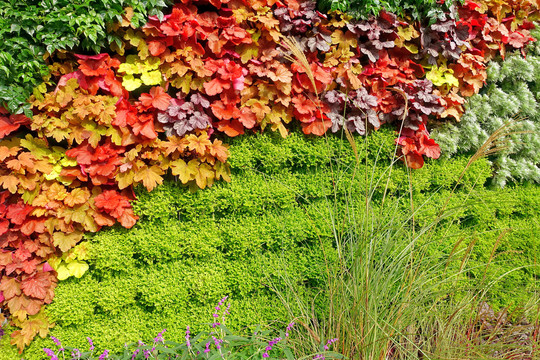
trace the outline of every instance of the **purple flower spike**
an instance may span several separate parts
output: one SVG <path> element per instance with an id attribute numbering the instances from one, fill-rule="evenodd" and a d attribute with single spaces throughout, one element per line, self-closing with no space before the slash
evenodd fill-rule
<path id="1" fill-rule="evenodd" d="M 51 336 L 51 338 L 55 344 L 59 347 L 61 347 L 61 343 L 60 340 L 53 336 Z"/>
<path id="2" fill-rule="evenodd" d="M 53 350 L 46 348 L 44 348 L 43 351 L 44 351 L 46 355 L 50 357 L 50 360 L 58 360 L 58 358 L 56 354 L 55 354 Z"/>
<path id="3" fill-rule="evenodd" d="M 329 350 L 329 346 L 338 340 L 338 338 L 334 338 L 329 340 L 328 340 L 326 344 L 325 346 L 324 344 L 324 349 L 327 350 Z"/>
<path id="4" fill-rule="evenodd" d="M 186 345 L 188 346 L 189 349 L 191 347 L 190 338 L 190 331 L 189 324 L 186 328 L 186 333 L 185 337 L 186 341 Z"/>
<path id="5" fill-rule="evenodd" d="M 166 329 L 163 329 L 156 337 L 155 339 L 154 337 L 154 342 L 159 343 L 163 343 L 164 345 L 164 340 L 163 335 L 166 331 Z"/>
<path id="6" fill-rule="evenodd" d="M 89 350 L 89 351 L 93 351 L 94 349 L 94 345 L 92 339 L 89 337 L 87 337 L 87 339 L 90 345 Z"/>
<path id="7" fill-rule="evenodd" d="M 150 356 L 150 351 L 148 350 L 143 350 L 144 355 L 145 359 L 148 359 Z"/>
<path id="8" fill-rule="evenodd" d="M 72 358 L 75 359 L 80 359 L 81 355 L 80 351 L 78 350 L 80 349 L 73 349 L 73 350 L 71 354 Z"/>
<path id="9" fill-rule="evenodd" d="M 138 349 L 136 349 L 133 354 L 132 356 L 132 360 L 134 360 L 138 354 L 140 350 Z"/>
<path id="10" fill-rule="evenodd" d="M 269 356 L 270 355 L 266 352 L 264 353 L 263 353 L 262 357 L 264 358 L 268 358 Z"/>
<path id="11" fill-rule="evenodd" d="M 206 353 L 210 352 L 210 346 L 211 342 L 207 342 L 209 343 L 206 343 L 206 347 L 204 351 L 204 353 Z"/>
<path id="12" fill-rule="evenodd" d="M 104 360 L 108 358 L 109 352 L 110 351 L 106 350 L 100 355 L 98 360 Z"/>

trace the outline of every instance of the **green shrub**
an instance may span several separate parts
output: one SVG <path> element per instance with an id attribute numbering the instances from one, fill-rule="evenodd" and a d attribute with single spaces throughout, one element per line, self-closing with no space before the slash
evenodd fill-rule
<path id="1" fill-rule="evenodd" d="M 324 10 L 338 10 L 352 15 L 357 18 L 366 18 L 371 15 L 377 15 L 380 11 L 384 9 L 400 16 L 410 15 L 416 20 L 420 19 L 423 20 L 429 19 L 434 21 L 438 18 L 444 18 L 444 12 L 450 9 L 456 2 L 452 0 L 445 0 L 442 4 L 435 0 L 343 0 L 319 0 L 318 3 L 320 8 Z"/>
<path id="2" fill-rule="evenodd" d="M 0 105 L 4 105 L 11 113 L 25 113 L 31 117 L 30 106 L 26 102 L 35 87 L 42 83 L 43 79 L 49 72 L 43 57 L 46 53 L 51 54 L 57 50 L 90 51 L 96 53 L 118 39 L 106 32 L 106 25 L 116 21 L 120 21 L 125 7 L 132 7 L 134 11 L 132 22 L 136 26 L 143 26 L 148 15 L 162 15 L 160 10 L 167 5 L 165 0 L 140 1 L 136 0 L 88 0 L 84 1 L 54 0 L 29 0 L 25 1 L 9 0 L 1 0 L 0 5 L 0 73 Z"/>

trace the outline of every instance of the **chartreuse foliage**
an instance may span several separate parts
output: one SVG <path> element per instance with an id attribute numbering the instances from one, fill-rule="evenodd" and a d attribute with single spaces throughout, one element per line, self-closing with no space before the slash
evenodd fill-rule
<path id="1" fill-rule="evenodd" d="M 148 192 L 158 187 L 170 173 L 191 190 L 204 189 L 221 180 L 229 181 L 228 149 L 219 136 L 231 137 L 270 129 L 285 137 L 292 127 L 317 136 L 346 129 L 361 136 L 389 122 L 401 130 L 396 141 L 400 154 L 410 168 L 422 168 L 425 157 L 438 159 L 440 147 L 428 134 L 428 119 L 461 118 L 464 98 L 479 92 L 486 77 L 486 62 L 499 52 L 523 48 L 532 39 L 529 34 L 539 10 L 533 3 L 523 2 L 510 9 L 488 1 L 468 2 L 431 22 L 412 21 L 384 11 L 365 20 L 355 20 L 341 12 L 323 14 L 315 10 L 314 1 L 218 1 L 184 1 L 167 10 L 163 16 L 149 16 L 147 23 L 141 17 L 150 6 L 164 6 L 162 1 L 135 3 L 122 14 L 118 2 L 55 3 L 44 1 L 22 5 L 11 0 L 3 9 L 9 30 L 21 36 L 9 37 L 7 44 L 29 42 L 34 57 L 48 51 L 50 76 L 46 76 L 30 97 L 32 119 L 0 109 L 0 236 L 1 306 L 11 314 L 12 324 L 21 328 L 11 334 L 11 342 L 23 350 L 36 335 L 45 336 L 52 323 L 47 321 L 41 308 L 52 301 L 57 280 L 83 276 L 88 267 L 86 247 L 80 243 L 84 235 L 118 223 L 125 228 L 132 228 L 138 219 L 131 206 L 134 186 L 143 185 Z M 83 35 L 81 47 L 96 52 L 111 41 L 109 52 L 91 56 L 52 50 L 78 45 L 73 30 Z M 36 77 L 22 76 L 32 85 L 37 85 Z M 0 69 L 8 75 L 16 73 L 5 66 Z M 104 33 L 105 22 L 116 20 Z M 34 16 L 47 7 L 44 17 Z M 17 66 L 23 60 L 8 58 Z M 12 53 L 28 56 L 23 50 Z M 29 66 L 41 66 L 32 60 Z"/>
<path id="2" fill-rule="evenodd" d="M 355 157 L 347 141 L 334 137 L 310 140 L 293 132 L 286 140 L 270 133 L 235 139 L 231 147 L 232 180 L 192 194 L 176 182 L 167 181 L 150 193 L 139 186 L 134 209 L 140 220 L 131 230 L 113 227 L 88 237 L 89 271 L 81 279 L 71 278 L 58 284 L 55 300 L 46 310 L 57 326 L 50 333 L 71 346 L 85 348 L 87 336 L 91 336 L 98 349 L 121 349 L 124 343 L 140 339 L 150 339 L 165 326 L 169 339 L 184 339 L 186 324 L 196 331 L 207 328 L 212 319 L 208 314 L 222 295 L 228 295 L 232 305 L 227 325 L 235 329 L 276 320 L 289 323 L 288 312 L 267 285 L 280 283 L 282 272 L 286 271 L 307 302 L 315 301 L 319 309 L 325 306 L 325 258 L 329 261 L 337 255 L 328 212 L 336 198 L 338 213 L 344 213 L 350 205 L 345 203 L 350 188 L 359 195 L 365 191 L 365 179 L 351 181 Z M 471 193 L 472 188 L 483 183 L 490 175 L 489 163 L 482 160 L 473 164 L 448 208 L 462 207 L 456 215 L 459 221 L 451 225 L 448 236 L 441 225 L 440 242 L 429 250 L 434 254 L 448 255 L 458 237 L 465 236 L 462 246 L 477 241 L 472 254 L 470 280 L 471 286 L 481 284 L 495 242 L 504 229 L 513 228 L 500 242 L 492 265 L 488 268 L 486 278 L 492 280 L 517 267 L 537 263 L 540 250 L 534 234 L 539 231 L 538 221 L 540 191 L 536 186 L 501 190 L 488 190 L 480 186 Z M 426 209 L 417 214 L 418 227 L 431 219 L 446 199 L 467 162 L 467 158 L 457 158 L 427 163 L 425 167 L 412 173 L 412 187 L 418 205 L 429 199 Z M 487 300 L 497 306 L 516 304 L 528 299 L 537 284 L 540 269 L 528 267 L 511 273 L 489 290 Z M 380 148 L 379 165 L 374 168 L 374 179 L 381 177 L 393 153 L 393 133 L 383 129 L 367 139 L 358 139 L 357 145 L 360 155 L 367 149 L 370 157 L 367 165 L 370 170 Z M 407 169 L 396 167 L 392 172 L 390 186 L 393 196 L 406 195 L 409 187 Z M 51 341 L 38 338 L 24 351 L 25 360 L 41 359 L 43 347 L 53 347 Z M 15 351 L 5 346 L 0 350 L 2 360 L 16 358 Z M 335 173 L 336 189 L 329 171 L 330 158 Z M 381 201 L 382 193 L 376 193 L 374 203 Z M 403 211 L 411 205 L 404 198 Z M 364 172 L 364 158 L 358 172 Z"/>
<path id="3" fill-rule="evenodd" d="M 139 1 L 129 0 L 90 0 L 80 1 L 58 0 L 29 0 L 25 1 L 3 0 L 0 3 L 0 36 L 3 40 L 0 44 L 0 105 L 4 105 L 13 113 L 24 113 L 30 117 L 31 113 L 27 100 L 34 87 L 38 86 L 48 74 L 46 58 L 56 50 L 70 50 L 99 52 L 118 39 L 112 34 L 107 32 L 107 25 L 120 20 L 125 8 L 130 6 L 133 12 L 132 22 L 141 27 L 146 21 L 147 15 L 161 15 L 160 9 L 166 6 L 166 2 L 162 0 Z"/>
<path id="4" fill-rule="evenodd" d="M 504 186 L 509 180 L 540 182 L 540 47 L 538 41 L 531 45 L 526 59 L 522 58 L 519 53 L 508 54 L 504 62 L 500 59 L 490 63 L 488 74 L 488 84 L 479 94 L 472 97 L 467 104 L 467 110 L 460 123 L 456 124 L 448 124 L 436 130 L 434 137 L 440 142 L 446 158 L 458 153 L 473 151 L 497 128 L 516 117 L 523 118 L 515 129 L 518 133 L 508 140 L 508 149 L 502 151 L 491 157 L 495 171 L 493 183 L 499 186 Z M 540 38 L 540 34 L 536 29 L 533 34 L 536 38 Z"/>

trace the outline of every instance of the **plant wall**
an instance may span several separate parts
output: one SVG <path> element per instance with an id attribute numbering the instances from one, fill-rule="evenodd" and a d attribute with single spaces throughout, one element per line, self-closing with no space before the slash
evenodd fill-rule
<path id="1" fill-rule="evenodd" d="M 486 63 L 507 49 L 522 49 L 531 39 L 532 20 L 538 15 L 535 5 L 524 2 L 509 9 L 490 2 L 469 2 L 429 22 L 408 20 L 385 11 L 364 20 L 354 20 L 343 12 L 319 13 L 313 2 L 281 1 L 200 1 L 177 3 L 162 16 L 150 16 L 145 26 L 139 26 L 143 7 L 128 8 L 120 21 L 108 27 L 113 43 L 105 54 L 79 54 L 59 51 L 48 55 L 49 73 L 31 96 L 31 117 L 0 111 L 0 188 L 0 235 L 1 305 L 18 329 L 11 333 L 11 342 L 22 350 L 37 335 L 45 336 L 52 324 L 43 311 L 43 305 L 51 303 L 58 280 L 83 276 L 88 267 L 83 235 L 116 224 L 131 229 L 138 219 L 129 202 L 135 198 L 133 188 L 139 184 L 151 192 L 170 174 L 191 190 L 211 187 L 216 180 L 230 180 L 229 151 L 223 139 L 271 129 L 286 137 L 291 127 L 300 127 L 304 134 L 318 136 L 347 130 L 362 135 L 387 123 L 398 129 L 399 154 L 409 167 L 422 168 L 425 157 L 439 158 L 440 146 L 429 136 L 428 119 L 457 120 L 462 116 L 464 98 L 479 92 L 486 78 Z M 87 37 L 95 43 L 85 47 L 98 49 L 97 35 Z"/>

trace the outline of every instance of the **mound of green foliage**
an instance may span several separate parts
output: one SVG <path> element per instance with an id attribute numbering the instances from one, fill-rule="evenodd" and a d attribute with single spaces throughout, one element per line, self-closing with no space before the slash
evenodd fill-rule
<path id="1" fill-rule="evenodd" d="M 433 0 L 345 0 L 319 0 L 318 3 L 320 8 L 325 11 L 330 10 L 336 10 L 345 12 L 357 18 L 366 18 L 372 15 L 378 15 L 381 10 L 385 10 L 392 13 L 402 16 L 408 15 L 413 17 L 416 20 L 426 20 L 435 22 L 437 19 L 446 20 L 445 11 L 452 9 L 452 5 L 457 2 L 453 0 L 446 0 L 443 2 Z"/>
<path id="2" fill-rule="evenodd" d="M 223 296 L 228 295 L 231 305 L 227 326 L 236 330 L 251 329 L 256 324 L 272 324 L 279 329 L 292 320 L 285 306 L 271 288 L 283 286 L 285 280 L 293 284 L 303 298 L 313 300 L 315 310 L 326 306 L 325 264 L 336 257 L 335 241 L 330 214 L 339 220 L 354 205 L 346 202 L 350 195 L 361 197 L 372 178 L 386 182 L 387 167 L 393 156 L 393 132 L 383 129 L 366 138 L 358 138 L 356 144 L 360 162 L 353 181 L 355 157 L 348 142 L 337 137 L 309 139 L 295 132 L 284 140 L 272 133 L 235 139 L 231 147 L 232 183 L 217 183 L 210 189 L 193 193 L 171 180 L 150 193 L 140 188 L 135 208 L 141 220 L 130 230 L 114 227 L 89 237 L 90 269 L 81 279 L 71 278 L 57 285 L 55 301 L 47 309 L 56 325 L 51 334 L 71 346 L 86 348 L 86 336 L 92 337 L 97 349 L 120 350 L 123 345 L 140 339 L 150 339 L 163 328 L 167 328 L 169 340 L 183 339 L 187 324 L 195 331 L 208 329 L 213 308 Z M 539 269 L 530 265 L 538 261 L 540 246 L 533 235 L 539 232 L 540 190 L 537 186 L 518 186 L 501 190 L 485 190 L 482 186 L 491 173 L 489 162 L 481 160 L 471 166 L 448 205 L 454 214 L 436 235 L 442 240 L 430 250 L 445 259 L 459 238 L 463 239 L 459 246 L 467 248 L 471 242 L 476 243 L 471 255 L 470 286 L 489 284 L 486 300 L 498 307 L 523 303 L 538 286 Z M 416 208 L 420 208 L 415 219 L 419 227 L 432 218 L 448 197 L 468 159 L 463 156 L 451 160 L 435 161 L 412 173 L 399 163 L 394 166 L 388 185 L 393 199 L 399 199 L 403 212 L 411 208 L 408 191 L 411 185 Z M 53 347 L 52 340 L 36 339 L 23 354 L 25 359 L 43 359 L 42 347 Z M 3 339 L 0 360 L 17 359 L 16 351 Z M 383 198 L 382 189 L 374 193 L 375 203 Z M 503 275 L 520 265 L 524 267 Z M 499 238 L 510 227 L 511 232 Z M 489 283 L 502 276 L 500 282 Z"/>
<path id="3" fill-rule="evenodd" d="M 0 105 L 4 106 L 12 113 L 25 113 L 28 117 L 32 114 L 27 100 L 35 87 L 41 84 L 48 71 L 44 56 L 58 50 L 90 51 L 98 54 L 102 48 L 107 47 L 114 41 L 120 41 L 112 35 L 107 33 L 106 26 L 115 21 L 121 21 L 125 8 L 130 6 L 133 10 L 132 23 L 138 27 L 145 23 L 148 15 L 162 15 L 161 10 L 167 3 L 163 0 L 140 1 L 136 0 L 88 0 L 80 1 L 58 0 L 1 0 L 0 5 L 0 83 Z"/>
<path id="4" fill-rule="evenodd" d="M 515 128 L 516 134 L 505 144 L 508 148 L 490 157 L 494 167 L 495 173 L 492 182 L 497 185 L 502 187 L 509 181 L 531 181 L 540 184 L 540 107 L 539 103 L 540 97 L 540 45 L 537 41 L 530 46 L 526 59 L 519 53 L 509 54 L 504 61 L 500 60 L 491 62 L 488 71 L 488 84 L 481 90 L 480 94 L 471 97 L 468 102 L 466 111 L 458 124 L 446 124 L 432 134 L 434 138 L 440 145 L 444 156 L 449 157 L 459 153 L 465 153 L 476 150 L 490 134 L 505 123 L 517 117 L 522 119 Z M 533 34 L 536 38 L 540 38 L 540 32 L 536 29 Z"/>

